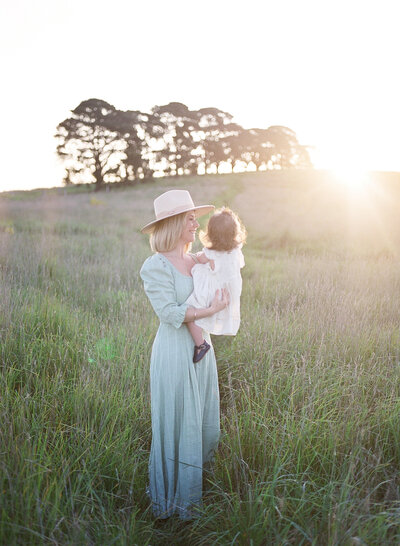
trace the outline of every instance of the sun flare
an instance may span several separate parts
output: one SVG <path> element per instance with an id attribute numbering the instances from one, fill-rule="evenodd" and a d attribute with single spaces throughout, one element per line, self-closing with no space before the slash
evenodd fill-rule
<path id="1" fill-rule="evenodd" d="M 344 166 L 339 168 L 335 168 L 333 171 L 336 181 L 348 190 L 357 193 L 363 191 L 366 189 L 370 181 L 370 175 L 369 171 L 357 167 L 349 166 Z"/>

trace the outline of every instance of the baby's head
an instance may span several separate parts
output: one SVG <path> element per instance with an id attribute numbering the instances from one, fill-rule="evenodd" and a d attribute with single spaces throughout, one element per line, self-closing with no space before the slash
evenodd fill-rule
<path id="1" fill-rule="evenodd" d="M 219 251 L 229 251 L 245 243 L 247 235 L 246 230 L 238 216 L 230 209 L 223 207 L 224 208 L 217 209 L 208 222 L 206 232 L 200 232 L 200 241 L 208 248 Z"/>

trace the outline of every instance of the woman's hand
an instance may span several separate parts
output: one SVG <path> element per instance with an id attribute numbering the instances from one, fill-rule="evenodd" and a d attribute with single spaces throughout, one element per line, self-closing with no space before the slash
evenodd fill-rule
<path id="1" fill-rule="evenodd" d="M 228 306 L 230 302 L 230 298 L 228 290 L 225 288 L 221 289 L 217 289 L 214 297 L 212 301 L 210 306 L 206 308 L 200 308 L 188 307 L 185 315 L 184 322 L 192 322 L 203 318 L 208 317 L 222 310 Z"/>
<path id="2" fill-rule="evenodd" d="M 222 289 L 217 289 L 214 297 L 211 303 L 210 309 L 212 312 L 212 314 L 216 313 L 220 311 L 228 306 L 230 302 L 229 294 L 228 289 L 224 288 Z"/>

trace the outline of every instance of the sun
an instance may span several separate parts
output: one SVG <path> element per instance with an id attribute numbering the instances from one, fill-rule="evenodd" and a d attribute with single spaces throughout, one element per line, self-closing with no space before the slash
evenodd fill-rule
<path id="1" fill-rule="evenodd" d="M 352 165 L 344 165 L 339 167 L 332 169 L 333 174 L 338 184 L 342 185 L 346 189 L 350 192 L 359 193 L 367 189 L 370 181 L 370 174 L 368 170 Z"/>

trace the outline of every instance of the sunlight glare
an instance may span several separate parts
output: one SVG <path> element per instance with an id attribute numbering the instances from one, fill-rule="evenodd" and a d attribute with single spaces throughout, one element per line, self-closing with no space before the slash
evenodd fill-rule
<path id="1" fill-rule="evenodd" d="M 357 167 L 349 166 L 345 166 L 343 167 L 334 169 L 333 172 L 335 178 L 339 184 L 349 191 L 353 193 L 358 193 L 363 191 L 367 188 L 370 181 L 369 171 Z"/>

